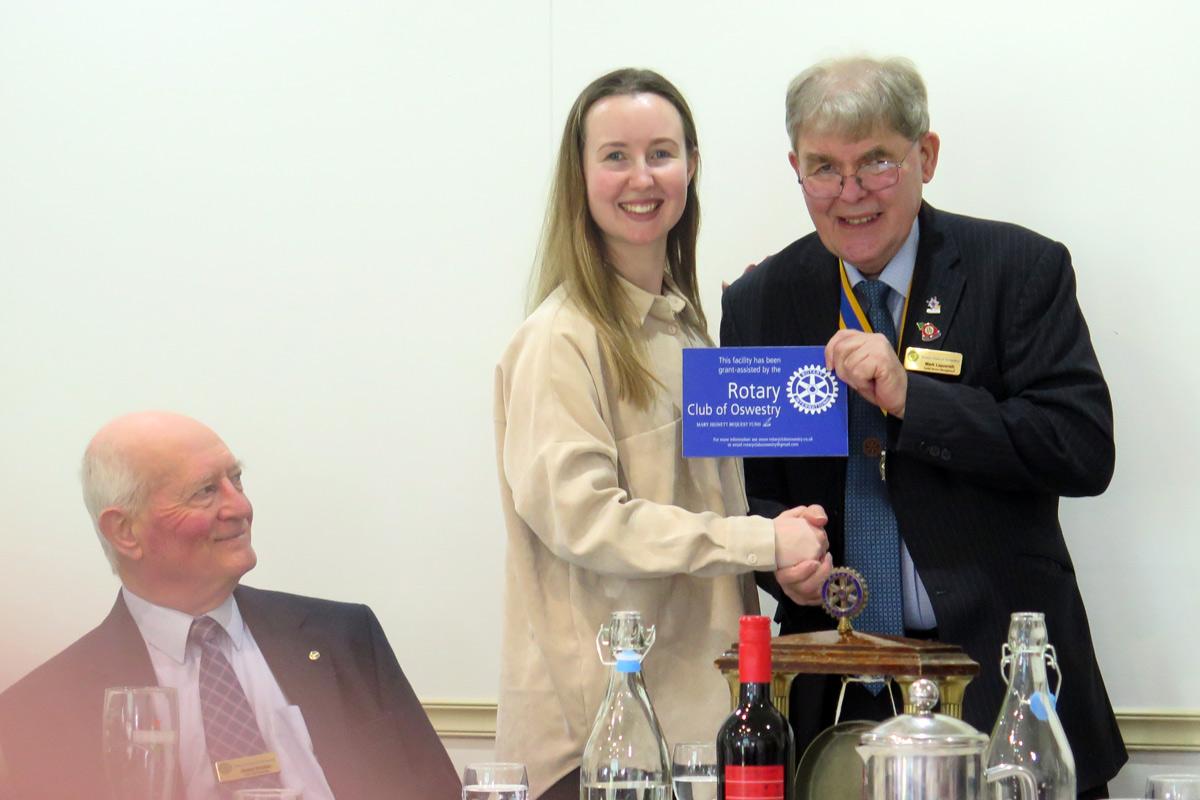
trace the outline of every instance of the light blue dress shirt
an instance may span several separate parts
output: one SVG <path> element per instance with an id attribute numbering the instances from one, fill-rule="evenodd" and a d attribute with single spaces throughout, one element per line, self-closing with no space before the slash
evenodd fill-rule
<path id="1" fill-rule="evenodd" d="M 226 655 L 249 701 L 266 744 L 279 758 L 283 787 L 302 789 L 305 800 L 333 800 L 333 795 L 313 751 L 307 728 L 299 707 L 288 703 L 250 631 L 244 624 L 232 594 L 224 603 L 206 614 L 223 627 L 228 635 Z M 215 771 L 207 756 L 198 686 L 200 652 L 198 645 L 187 642 L 193 617 L 180 611 L 156 605 L 123 588 L 123 598 L 145 642 L 159 685 L 177 689 L 180 720 L 180 768 L 188 800 L 208 800 L 216 796 Z"/>

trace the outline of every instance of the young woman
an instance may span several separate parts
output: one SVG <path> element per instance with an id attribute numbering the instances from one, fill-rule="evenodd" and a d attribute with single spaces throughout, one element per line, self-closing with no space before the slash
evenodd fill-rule
<path id="1" fill-rule="evenodd" d="M 710 344 L 696 286 L 695 250 L 700 212 L 695 183 L 700 161 L 694 122 L 685 100 L 671 83 L 652 71 L 622 69 L 595 80 L 575 101 L 564 128 L 533 286 L 533 310 L 502 356 L 496 375 L 497 452 L 507 531 L 505 618 L 497 746 L 497 757 L 526 763 L 534 798 L 578 798 L 578 769 L 587 736 L 607 688 L 607 669 L 598 660 L 594 637 L 615 610 L 639 610 L 658 636 L 644 666 L 647 684 L 668 741 L 712 739 L 729 709 L 729 689 L 711 662 L 737 638 L 739 616 L 758 610 L 753 573 L 805 562 L 812 573 L 829 567 L 821 510 L 793 509 L 775 520 L 748 516 L 741 466 L 737 459 L 684 459 L 681 454 L 681 349 Z"/>

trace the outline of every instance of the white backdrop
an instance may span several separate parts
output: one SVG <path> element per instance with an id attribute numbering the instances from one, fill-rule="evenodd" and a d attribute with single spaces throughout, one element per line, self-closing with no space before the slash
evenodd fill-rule
<path id="1" fill-rule="evenodd" d="M 156 406 L 191 413 L 214 427 L 246 463 L 260 564 L 247 583 L 372 604 L 421 697 L 493 700 L 497 685 L 503 531 L 493 470 L 491 368 L 519 319 L 559 129 L 574 95 L 595 75 L 622 64 L 656 67 L 683 88 L 697 114 L 703 158 L 701 276 L 715 332 L 721 281 L 811 229 L 786 158 L 782 95 L 790 76 L 818 57 L 862 51 L 913 57 L 930 87 L 933 123 L 943 142 L 939 171 L 925 196 L 940 208 L 1021 223 L 1066 242 L 1075 256 L 1080 297 L 1117 406 L 1118 464 L 1112 487 L 1101 498 L 1063 502 L 1063 517 L 1113 701 L 1120 708 L 1196 709 L 1199 539 L 1188 499 L 1197 472 L 1198 335 L 1185 318 L 1200 291 L 1195 243 L 1199 162 L 1192 151 L 1200 62 L 1192 35 L 1200 13 L 1184 2 L 961 4 L 746 2 L 547 2 L 473 3 L 115 0 L 106 3 L 0 0 L 0 653 L 1 688 L 96 624 L 115 592 L 79 497 L 75 465 L 88 437 L 112 415 Z"/>

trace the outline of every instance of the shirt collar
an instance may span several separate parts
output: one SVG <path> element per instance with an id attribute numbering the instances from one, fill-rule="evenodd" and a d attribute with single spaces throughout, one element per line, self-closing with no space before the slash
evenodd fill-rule
<path id="1" fill-rule="evenodd" d="M 680 294 L 669 274 L 663 275 L 663 293 L 658 295 L 648 292 L 629 281 L 618 272 L 614 271 L 620 285 L 633 305 L 638 321 L 644 324 L 648 315 L 666 321 L 671 321 L 687 307 L 687 302 Z"/>
<path id="2" fill-rule="evenodd" d="M 180 664 L 186 661 L 188 637 L 194 617 L 178 610 L 154 604 L 140 597 L 126 587 L 121 587 L 124 601 L 147 644 Z M 236 650 L 240 650 L 245 640 L 245 626 L 232 593 L 221 605 L 205 614 L 224 628 Z"/>
<path id="3" fill-rule="evenodd" d="M 902 297 L 907 298 L 914 270 L 919 236 L 919 222 L 915 218 L 910 233 L 900 248 L 879 275 L 878 279 L 884 282 L 895 292 Z M 852 288 L 865 278 L 855 266 L 842 260 Z"/>

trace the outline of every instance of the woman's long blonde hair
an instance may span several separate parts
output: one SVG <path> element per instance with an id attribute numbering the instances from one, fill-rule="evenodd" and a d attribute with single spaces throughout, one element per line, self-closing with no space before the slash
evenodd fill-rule
<path id="1" fill-rule="evenodd" d="M 698 141 L 691 111 L 679 90 L 666 79 L 652 70 L 626 68 L 611 72 L 590 83 L 577 98 L 565 123 L 531 286 L 531 311 L 561 285 L 597 328 L 602 355 L 615 375 L 620 396 L 643 408 L 650 403 L 657 379 L 647 364 L 644 344 L 638 333 L 641 323 L 619 283 L 616 271 L 606 254 L 603 235 L 589 213 L 583 163 L 583 154 L 586 114 L 597 101 L 613 95 L 656 94 L 673 105 L 681 117 L 687 157 L 695 160 L 696 169 L 688 185 L 684 213 L 668 234 L 666 271 L 693 311 L 683 321 L 705 340 L 710 342 L 696 284 L 696 245 L 701 212 L 695 183 L 699 173 Z"/>

